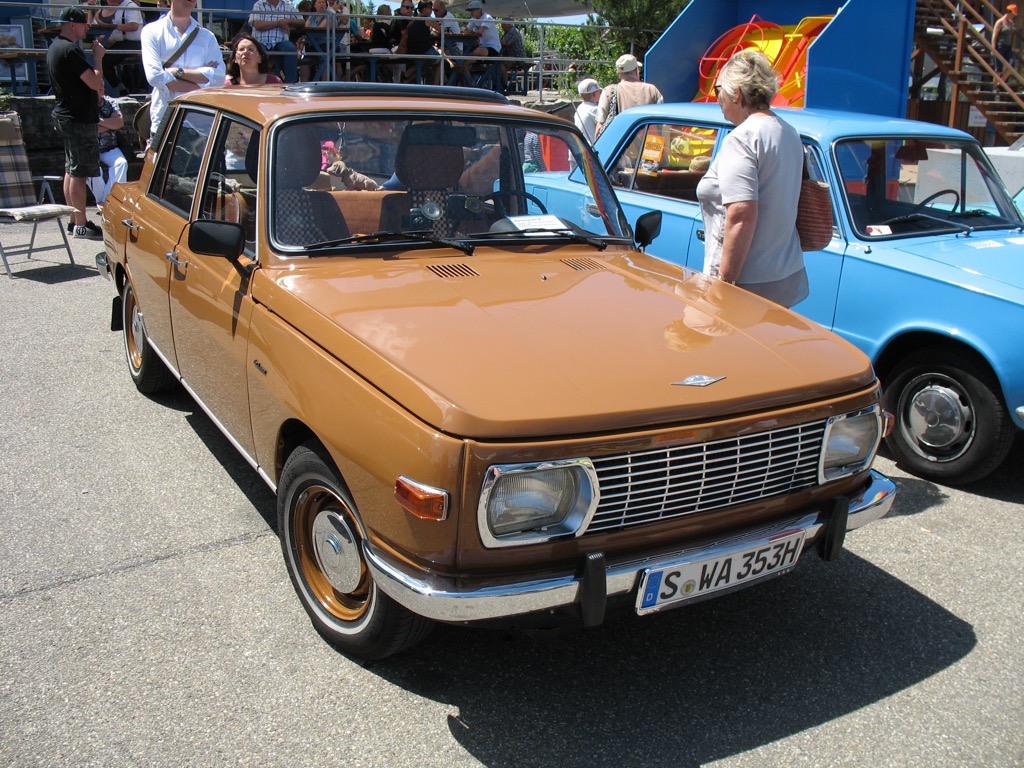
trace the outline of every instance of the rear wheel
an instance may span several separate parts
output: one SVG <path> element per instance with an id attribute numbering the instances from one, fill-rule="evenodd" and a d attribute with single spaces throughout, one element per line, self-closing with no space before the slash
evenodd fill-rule
<path id="1" fill-rule="evenodd" d="M 314 626 L 324 638 L 344 652 L 363 659 L 380 659 L 397 653 L 421 641 L 433 626 L 430 621 L 410 612 L 377 588 L 363 558 L 364 533 L 349 494 L 319 444 L 305 444 L 294 451 L 285 464 L 278 490 L 278 516 L 282 550 L 293 585 Z"/>
<path id="2" fill-rule="evenodd" d="M 896 425 L 887 442 L 899 465 L 916 475 L 939 482 L 963 484 L 979 480 L 994 471 L 1004 460 L 1013 444 L 1013 428 L 1002 400 L 998 384 L 987 370 L 968 355 L 956 351 L 931 348 L 911 354 L 893 370 L 884 389 L 887 406 L 896 416 Z"/>
<path id="3" fill-rule="evenodd" d="M 122 325 L 125 352 L 130 374 L 138 390 L 145 394 L 151 394 L 170 389 L 175 383 L 175 377 L 151 347 L 146 337 L 143 315 L 138 305 L 131 281 L 126 277 L 122 291 Z"/>

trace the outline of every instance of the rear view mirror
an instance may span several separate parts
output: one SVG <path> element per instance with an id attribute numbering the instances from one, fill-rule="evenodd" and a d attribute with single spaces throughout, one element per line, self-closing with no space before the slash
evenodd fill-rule
<path id="1" fill-rule="evenodd" d="M 191 223 L 188 236 L 188 249 L 196 254 L 222 257 L 232 262 L 236 262 L 244 250 L 245 242 L 245 231 L 242 225 L 234 222 L 214 220 L 199 220 Z"/>
<path id="2" fill-rule="evenodd" d="M 660 234 L 662 222 L 662 211 L 651 211 L 644 214 L 638 218 L 635 228 L 635 234 L 634 239 L 640 250 L 645 250 L 648 245 Z"/>

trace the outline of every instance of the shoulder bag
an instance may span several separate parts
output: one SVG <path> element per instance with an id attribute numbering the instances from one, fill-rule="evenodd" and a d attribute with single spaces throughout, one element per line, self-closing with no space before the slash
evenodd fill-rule
<path id="1" fill-rule="evenodd" d="M 804 165 L 797 211 L 796 227 L 800 240 L 802 252 L 810 252 L 822 250 L 831 242 L 833 227 L 832 209 L 828 184 L 822 181 L 812 179 L 808 170 L 809 153 L 805 147 Z"/>
<path id="2" fill-rule="evenodd" d="M 138 141 L 141 149 L 146 149 L 151 130 L 151 120 L 150 116 L 151 98 L 140 105 L 133 121 L 133 127 L 136 132 Z M 179 59 L 193 42 L 201 28 L 197 24 L 185 38 L 175 51 L 163 62 L 163 68 L 167 69 Z"/>
<path id="3" fill-rule="evenodd" d="M 616 85 L 607 87 L 610 93 L 608 110 L 605 121 L 596 128 L 595 135 L 595 141 L 602 133 L 618 112 L 618 89 Z"/>

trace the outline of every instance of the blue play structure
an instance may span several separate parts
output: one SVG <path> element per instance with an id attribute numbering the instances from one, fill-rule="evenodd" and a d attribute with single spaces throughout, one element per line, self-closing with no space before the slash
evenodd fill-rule
<path id="1" fill-rule="evenodd" d="M 645 79 L 657 85 L 668 101 L 691 101 L 698 92 L 700 60 L 723 33 L 756 17 L 784 26 L 796 25 L 806 16 L 835 15 L 810 46 L 807 53 L 805 106 L 862 112 L 893 117 L 905 117 L 909 91 L 909 71 L 913 41 L 915 6 L 914 0 L 848 0 L 839 4 L 834 0 L 693 0 L 665 31 L 645 57 Z"/>

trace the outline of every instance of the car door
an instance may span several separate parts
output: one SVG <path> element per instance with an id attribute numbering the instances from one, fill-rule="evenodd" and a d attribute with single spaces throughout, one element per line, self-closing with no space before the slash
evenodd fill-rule
<path id="1" fill-rule="evenodd" d="M 706 170 L 722 132 L 719 127 L 679 121 L 667 122 L 650 121 L 635 125 L 618 152 L 608 164 L 607 169 L 619 201 L 628 221 L 635 222 L 639 216 L 651 210 L 661 210 L 663 214 L 661 233 L 647 250 L 652 255 L 699 270 L 703 268 L 703 227 L 701 213 L 696 194 L 696 187 Z"/>
<path id="2" fill-rule="evenodd" d="M 179 368 L 175 353 L 167 290 L 176 266 L 169 258 L 182 236 L 192 208 L 202 154 L 214 118 L 213 114 L 181 108 L 172 113 L 146 194 L 139 197 L 132 215 L 120 223 L 129 230 L 125 250 L 128 272 L 142 313 L 147 339 L 173 370 Z"/>
<path id="3" fill-rule="evenodd" d="M 249 290 L 249 279 L 255 266 L 255 168 L 239 167 L 237 158 L 256 157 L 246 150 L 252 141 L 258 147 L 261 133 L 255 126 L 223 115 L 213 133 L 210 152 L 198 186 L 196 218 L 237 222 L 247 229 L 246 253 L 236 262 L 222 256 L 198 254 L 188 248 L 187 227 L 174 252 L 175 266 L 170 285 L 170 308 L 175 347 L 182 381 L 211 417 L 215 419 L 246 455 L 254 456 L 246 375 L 248 339 L 253 303 Z"/>

